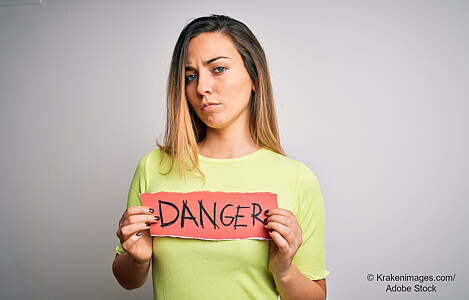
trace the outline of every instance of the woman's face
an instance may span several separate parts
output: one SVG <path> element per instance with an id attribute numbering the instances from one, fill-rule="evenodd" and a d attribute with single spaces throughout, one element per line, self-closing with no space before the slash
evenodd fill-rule
<path id="1" fill-rule="evenodd" d="M 230 38 L 220 33 L 201 33 L 189 41 L 187 58 L 185 68 L 185 76 L 186 84 L 185 88 L 187 99 L 190 103 L 201 120 L 209 127 L 219 129 L 225 128 L 236 122 L 249 122 L 249 102 L 254 85 L 245 67 L 242 59 L 235 47 Z M 215 103 L 214 105 L 210 105 L 204 108 L 207 103 Z"/>

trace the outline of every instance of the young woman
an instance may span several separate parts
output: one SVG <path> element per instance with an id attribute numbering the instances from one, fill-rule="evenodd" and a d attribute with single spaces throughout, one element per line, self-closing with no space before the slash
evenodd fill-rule
<path id="1" fill-rule="evenodd" d="M 280 143 L 269 72 L 263 49 L 251 31 L 243 23 L 223 15 L 212 15 L 192 20 L 182 31 L 174 49 L 168 82 L 167 99 L 167 118 L 164 143 L 145 155 L 138 164 L 129 191 L 127 208 L 120 219 L 117 234 L 120 240 L 113 266 L 113 272 L 119 283 L 128 290 L 138 288 L 145 282 L 151 261 L 154 295 L 154 299 L 277 299 L 278 295 L 283 299 L 326 299 L 326 277 L 329 273 L 325 267 L 324 240 L 324 209 L 322 196 L 316 176 L 304 163 L 286 157 Z M 155 193 L 160 191 L 184 192 L 199 191 L 249 192 L 271 192 L 277 195 L 278 207 L 266 212 L 265 227 L 272 239 L 268 240 L 247 239 L 215 241 L 169 237 L 152 237 L 149 233 L 149 225 L 160 221 L 154 210 L 142 205 L 138 193 Z"/>

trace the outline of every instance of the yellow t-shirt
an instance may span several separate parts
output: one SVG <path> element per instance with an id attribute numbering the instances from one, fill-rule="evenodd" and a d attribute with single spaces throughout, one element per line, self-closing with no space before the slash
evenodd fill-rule
<path id="1" fill-rule="evenodd" d="M 161 149 L 155 149 L 145 155 L 138 164 L 129 190 L 127 207 L 141 205 L 139 193 L 210 191 L 237 192 L 269 192 L 277 194 L 278 207 L 293 211 L 303 231 L 303 243 L 298 250 L 293 261 L 299 270 L 307 277 L 313 280 L 324 279 L 329 273 L 325 266 L 324 232 L 325 228 L 325 217 L 323 200 L 319 184 L 315 175 L 303 162 L 286 157 L 264 147 L 247 155 L 230 159 L 219 159 L 206 157 L 199 154 L 200 167 L 206 176 L 206 186 L 200 177 L 189 175 L 185 183 L 178 174 L 176 160 L 172 171 L 166 176 L 159 173 Z M 169 237 L 153 237 L 152 271 L 154 300 L 192 299 L 277 299 L 278 295 L 272 275 L 268 268 L 269 241 L 251 239 L 214 241 Z M 169 156 L 165 155 L 165 163 L 162 171 L 167 172 L 169 164 Z M 116 249 L 119 254 L 124 251 L 120 244 Z"/>

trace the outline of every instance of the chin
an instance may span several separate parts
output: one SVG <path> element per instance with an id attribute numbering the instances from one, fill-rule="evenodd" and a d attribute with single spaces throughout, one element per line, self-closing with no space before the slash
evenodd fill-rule
<path id="1" fill-rule="evenodd" d="M 207 122 L 205 123 L 207 127 L 215 129 L 222 129 L 228 126 L 227 125 L 226 123 L 209 123 Z"/>
<path id="2" fill-rule="evenodd" d="M 205 118 L 204 122 L 208 127 L 216 129 L 221 129 L 225 127 L 228 123 L 227 121 L 222 119 L 215 115 L 211 115 L 213 116 L 209 116 L 206 120 Z"/>

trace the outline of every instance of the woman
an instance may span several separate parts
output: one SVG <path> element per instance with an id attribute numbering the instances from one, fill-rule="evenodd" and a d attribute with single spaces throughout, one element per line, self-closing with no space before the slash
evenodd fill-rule
<path id="1" fill-rule="evenodd" d="M 315 175 L 304 163 L 286 157 L 280 144 L 269 73 L 264 52 L 257 39 L 243 23 L 223 15 L 212 15 L 193 20 L 182 30 L 174 50 L 168 82 L 167 119 L 164 143 L 143 157 L 138 165 L 130 187 L 127 208 L 120 221 L 117 235 L 120 240 L 113 266 L 113 272 L 119 283 L 127 289 L 139 288 L 145 282 L 151 260 L 154 294 L 155 299 L 277 299 L 278 293 L 282 299 L 326 299 L 326 271 L 324 259 L 324 208 L 321 192 Z M 277 194 L 278 207 L 266 212 L 265 226 L 272 240 L 257 240 L 251 239 L 214 241 L 168 237 L 150 237 L 149 225 L 160 222 L 154 210 L 141 205 L 139 193 L 155 193 L 161 191 L 187 192 L 194 191 L 256 192 L 265 191 Z"/>

